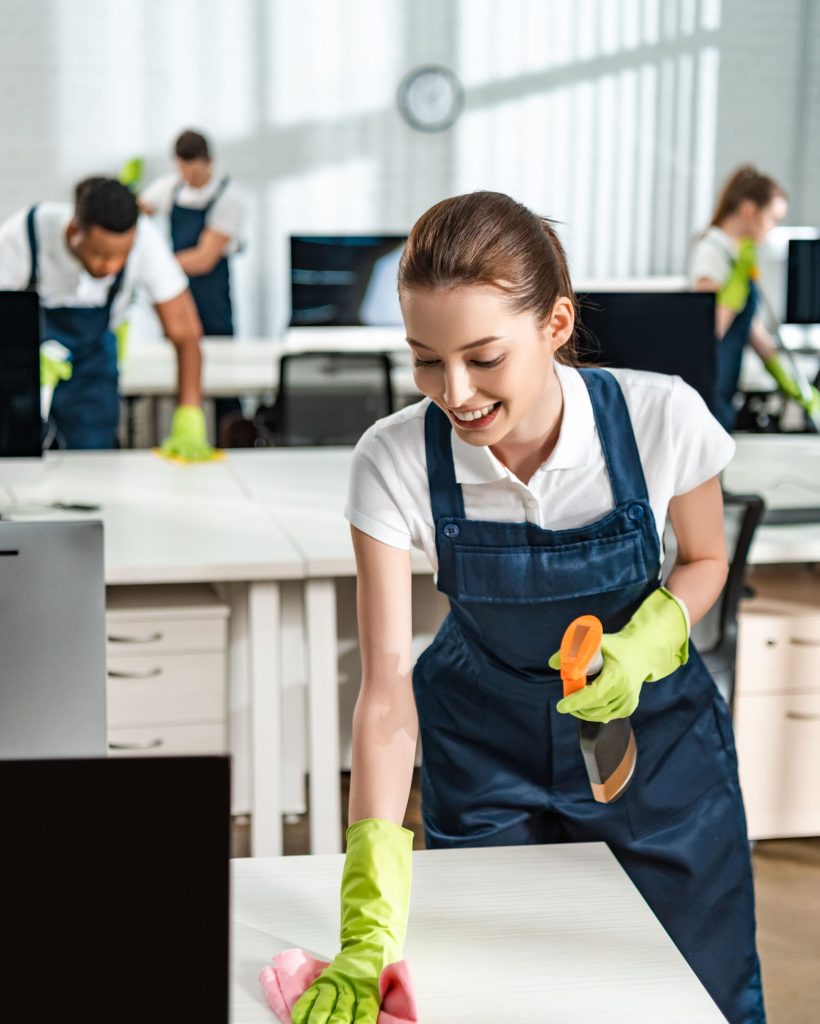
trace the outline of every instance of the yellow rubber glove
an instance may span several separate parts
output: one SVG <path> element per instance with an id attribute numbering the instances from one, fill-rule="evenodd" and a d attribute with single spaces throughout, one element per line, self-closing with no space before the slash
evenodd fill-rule
<path id="1" fill-rule="evenodd" d="M 70 379 L 73 373 L 73 365 L 69 360 L 52 358 L 41 351 L 40 356 L 40 383 L 41 387 L 55 388 L 59 382 Z"/>
<path id="2" fill-rule="evenodd" d="M 630 716 L 638 706 L 640 691 L 644 682 L 653 682 L 670 675 L 688 660 L 689 619 L 684 605 L 665 588 L 658 588 L 643 601 L 627 624 L 617 633 L 603 635 L 601 646 L 603 668 L 594 682 L 558 702 L 557 710 L 587 721 L 605 723 L 611 720 Z M 550 668 L 560 669 L 560 651 L 549 659 Z"/>
<path id="3" fill-rule="evenodd" d="M 717 294 L 717 303 L 738 313 L 742 311 L 748 299 L 750 288 L 749 281 L 757 278 L 757 255 L 755 243 L 751 238 L 745 237 L 740 239 L 738 251 L 729 277 Z"/>
<path id="4" fill-rule="evenodd" d="M 402 959 L 409 909 L 413 833 L 390 821 L 374 818 L 357 821 L 348 829 L 346 855 L 341 888 L 341 952 L 301 997 L 292 1010 L 292 1024 L 376 1024 L 380 1007 L 379 978 L 385 967 Z"/>
<path id="5" fill-rule="evenodd" d="M 140 188 L 143 169 L 143 159 L 140 157 L 134 157 L 126 161 L 121 168 L 119 175 L 119 181 L 126 186 L 133 192 L 137 192 Z"/>
<path id="6" fill-rule="evenodd" d="M 820 414 L 820 393 L 813 385 L 809 385 L 808 395 L 804 395 L 798 384 L 788 372 L 779 357 L 775 354 L 764 360 L 764 366 L 775 381 L 782 392 L 799 403 L 806 413 L 813 416 Z"/>
<path id="7" fill-rule="evenodd" d="M 122 365 L 127 356 L 129 337 L 129 322 L 123 321 L 115 328 L 114 332 L 116 341 L 117 359 L 118 366 Z"/>
<path id="8" fill-rule="evenodd" d="M 200 407 L 191 405 L 179 405 L 173 415 L 170 433 L 160 447 L 161 454 L 169 458 L 187 462 L 199 462 L 213 460 L 221 455 L 207 443 L 204 413 Z"/>

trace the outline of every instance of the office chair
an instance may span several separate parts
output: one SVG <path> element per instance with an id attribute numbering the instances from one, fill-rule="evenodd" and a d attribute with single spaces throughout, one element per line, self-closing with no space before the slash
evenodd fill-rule
<path id="1" fill-rule="evenodd" d="M 750 494 L 742 495 L 723 492 L 724 508 L 738 508 L 740 512 L 733 553 L 729 567 L 728 577 L 714 615 L 707 616 L 706 626 L 699 624 L 701 634 L 710 624 L 716 636 L 711 645 L 699 650 L 702 657 L 719 690 L 731 708 L 734 694 L 734 680 L 737 640 L 737 613 L 741 597 L 748 596 L 744 583 L 748 555 L 755 532 L 763 516 L 765 504 L 761 496 Z"/>
<path id="2" fill-rule="evenodd" d="M 262 445 L 300 446 L 335 445 L 353 445 L 374 421 L 391 413 L 395 407 L 390 358 L 387 353 L 323 351 L 319 352 L 287 353 L 281 357 L 279 388 L 274 406 L 258 410 L 254 420 Z"/>

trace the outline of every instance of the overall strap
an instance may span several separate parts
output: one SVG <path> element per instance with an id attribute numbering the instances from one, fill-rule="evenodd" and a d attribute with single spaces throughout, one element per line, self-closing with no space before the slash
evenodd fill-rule
<path id="1" fill-rule="evenodd" d="M 594 416 L 616 506 L 632 501 L 649 499 L 642 465 L 628 409 L 619 384 L 613 375 L 602 369 L 579 369 L 590 395 Z"/>
<path id="2" fill-rule="evenodd" d="M 26 226 L 31 259 L 31 268 L 29 280 L 25 290 L 32 291 L 36 289 L 38 278 L 38 246 L 34 222 L 35 212 L 38 206 L 34 205 L 29 209 L 26 219 Z"/>
<path id="3" fill-rule="evenodd" d="M 226 174 L 222 179 L 214 194 L 204 208 L 204 212 L 207 214 L 223 194 L 229 182 L 229 178 Z"/>
<path id="4" fill-rule="evenodd" d="M 431 402 L 425 415 L 425 446 L 427 469 L 433 519 L 435 523 L 442 518 L 465 518 L 462 490 L 456 479 L 453 457 L 451 435 L 452 429 L 448 419 L 444 412 Z"/>
<path id="5" fill-rule="evenodd" d="M 183 186 L 183 182 L 179 181 L 175 186 L 172 192 L 171 199 L 171 207 L 177 205 L 177 199 L 180 192 Z"/>

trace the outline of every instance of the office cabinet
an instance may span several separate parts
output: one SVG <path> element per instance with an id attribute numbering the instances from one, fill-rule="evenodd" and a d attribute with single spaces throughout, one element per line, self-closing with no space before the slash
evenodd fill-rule
<path id="1" fill-rule="evenodd" d="M 223 753 L 227 750 L 227 632 L 228 608 L 206 584 L 154 587 L 109 587 L 106 600 L 107 664 L 107 689 L 109 748 L 111 755 L 192 754 Z"/>
<path id="2" fill-rule="evenodd" d="M 738 651 L 733 713 L 741 783 L 746 807 L 750 838 L 820 835 L 820 572 L 796 568 L 789 570 L 759 570 L 749 579 L 757 595 L 741 604 L 738 622 Z"/>

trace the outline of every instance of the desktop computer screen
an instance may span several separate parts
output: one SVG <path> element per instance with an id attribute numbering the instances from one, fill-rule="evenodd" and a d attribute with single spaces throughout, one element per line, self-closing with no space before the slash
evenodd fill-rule
<path id="1" fill-rule="evenodd" d="M 402 235 L 336 235 L 330 236 L 292 235 L 290 239 L 291 261 L 291 326 L 402 326 L 402 321 L 397 292 L 397 272 L 406 237 Z"/>
<path id="2" fill-rule="evenodd" d="M 32 292 L 0 292 L 0 457 L 26 457 L 41 456 L 42 438 L 40 407 L 40 375 L 39 366 L 40 320 L 38 296 Z"/>
<path id="3" fill-rule="evenodd" d="M 796 324 L 820 324 L 820 239 L 790 239 L 788 249 L 787 276 L 787 297 L 785 322 Z"/>
<path id="4" fill-rule="evenodd" d="M 713 410 L 717 365 L 717 344 L 714 331 L 715 297 L 713 293 L 679 292 L 590 292 L 579 294 L 581 307 L 581 329 L 578 334 L 581 362 L 620 368 L 626 368 L 678 375 L 700 393 L 709 408 Z"/>

